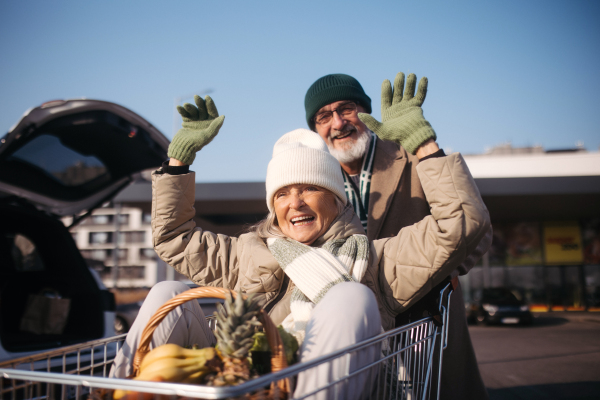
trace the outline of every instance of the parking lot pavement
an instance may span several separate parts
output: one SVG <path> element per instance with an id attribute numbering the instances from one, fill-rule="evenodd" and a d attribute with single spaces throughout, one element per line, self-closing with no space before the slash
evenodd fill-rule
<path id="1" fill-rule="evenodd" d="M 600 399 L 600 315 L 592 313 L 537 313 L 532 326 L 470 326 L 470 332 L 482 376 L 490 395 L 490 400 L 527 399 Z"/>

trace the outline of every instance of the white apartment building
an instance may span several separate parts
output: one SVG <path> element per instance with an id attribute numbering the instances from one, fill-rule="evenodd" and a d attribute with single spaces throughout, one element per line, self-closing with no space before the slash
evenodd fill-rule
<path id="1" fill-rule="evenodd" d="M 151 221 L 150 213 L 144 212 L 140 208 L 116 206 L 117 208 L 104 207 L 98 209 L 71 230 L 74 239 L 84 258 L 91 260 L 100 261 L 108 268 L 96 268 L 107 287 L 150 287 L 159 281 L 165 279 L 165 263 L 160 260 L 153 249 L 150 223 Z M 68 226 L 71 222 L 72 218 L 67 217 L 62 220 Z M 112 267 L 118 266 L 117 273 Z"/>

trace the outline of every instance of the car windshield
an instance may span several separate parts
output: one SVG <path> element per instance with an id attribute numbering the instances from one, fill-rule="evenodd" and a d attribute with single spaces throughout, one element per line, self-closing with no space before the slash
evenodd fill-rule
<path id="1" fill-rule="evenodd" d="M 518 302 L 517 298 L 510 290 L 506 289 L 488 289 L 483 291 L 483 300 L 489 302 L 499 301 L 503 301 Z"/>
<path id="2" fill-rule="evenodd" d="M 100 160 L 93 156 L 88 156 L 77 152 L 62 144 L 59 138 L 55 136 L 47 134 L 43 134 L 36 137 L 14 153 L 9 159 L 19 160 L 40 169 L 49 177 L 65 186 L 78 186 L 90 182 L 107 173 L 107 168 Z"/>

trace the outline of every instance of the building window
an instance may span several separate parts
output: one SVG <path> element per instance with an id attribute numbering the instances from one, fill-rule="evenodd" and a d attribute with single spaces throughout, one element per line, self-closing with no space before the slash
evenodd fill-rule
<path id="1" fill-rule="evenodd" d="M 152 219 L 151 213 L 145 212 L 143 212 L 142 215 L 142 224 L 150 224 Z"/>
<path id="2" fill-rule="evenodd" d="M 122 279 L 144 279 L 145 277 L 145 267 L 143 266 L 127 266 L 125 267 L 120 267 L 119 270 L 119 278 Z"/>
<path id="3" fill-rule="evenodd" d="M 94 215 L 90 216 L 89 221 L 90 224 L 97 225 L 107 225 L 112 223 L 113 221 L 113 217 L 114 216 L 110 215 L 98 214 L 100 215 Z"/>
<path id="4" fill-rule="evenodd" d="M 90 232 L 89 235 L 89 243 L 92 244 L 106 244 L 113 243 L 113 233 L 111 232 Z"/>
<path id="5" fill-rule="evenodd" d="M 129 214 L 119 214 L 119 224 L 123 226 L 125 226 L 129 225 Z"/>
<path id="6" fill-rule="evenodd" d="M 86 224 L 91 225 L 113 225 L 115 220 L 115 215 L 109 214 L 96 214 L 98 215 L 93 215 L 86 219 Z M 129 223 L 129 214 L 119 214 L 119 224 L 126 227 Z"/>
<path id="7" fill-rule="evenodd" d="M 127 232 L 121 232 L 119 236 L 120 238 L 119 243 L 125 244 L 138 243 L 144 243 L 145 241 L 145 236 L 146 232 L 144 231 L 131 231 Z"/>
<path id="8" fill-rule="evenodd" d="M 127 259 L 128 255 L 128 249 L 123 249 L 119 248 L 118 251 L 118 256 L 119 260 Z M 112 258 L 114 253 L 114 251 L 113 249 L 109 249 L 110 250 L 107 250 L 108 255 Z"/>
<path id="9" fill-rule="evenodd" d="M 113 255 L 115 250 L 111 249 L 93 249 L 91 250 L 82 250 L 81 252 L 84 258 L 101 261 L 112 260 Z M 128 249 L 119 249 L 118 255 L 120 260 L 127 259 L 128 253 Z"/>
<path id="10" fill-rule="evenodd" d="M 155 259 L 157 255 L 153 248 L 143 248 L 141 249 L 140 250 L 140 258 L 143 259 L 148 259 L 153 260 Z"/>
<path id="11" fill-rule="evenodd" d="M 83 250 L 82 253 L 83 257 L 95 260 L 103 261 L 107 259 L 108 258 L 108 254 L 107 250 L 103 249 L 96 249 L 94 250 Z"/>

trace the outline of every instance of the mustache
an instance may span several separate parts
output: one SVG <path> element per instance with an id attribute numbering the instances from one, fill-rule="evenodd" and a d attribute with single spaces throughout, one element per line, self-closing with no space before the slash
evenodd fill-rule
<path id="1" fill-rule="evenodd" d="M 351 125 L 346 125 L 342 130 L 338 131 L 333 131 L 330 138 L 335 139 L 341 136 L 344 136 L 355 131 L 357 131 L 357 129 L 355 126 Z"/>

